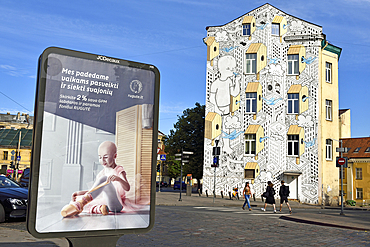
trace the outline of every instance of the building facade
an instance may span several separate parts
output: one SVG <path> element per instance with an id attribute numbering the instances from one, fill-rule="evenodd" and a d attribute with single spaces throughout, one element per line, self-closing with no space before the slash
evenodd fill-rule
<path id="1" fill-rule="evenodd" d="M 340 133 L 338 83 L 338 65 L 341 49 L 327 42 L 326 36 L 322 31 L 322 27 L 289 15 L 269 4 L 266 4 L 224 25 L 207 27 L 207 35 L 204 39 L 207 49 L 206 104 L 203 191 L 214 192 L 214 177 L 216 172 L 216 195 L 230 191 L 235 187 L 243 188 L 246 181 L 252 182 L 257 197 L 261 195 L 267 186 L 267 181 L 272 181 L 277 187 L 283 179 L 290 188 L 290 198 L 313 204 L 320 204 L 324 198 L 325 204 L 337 205 L 339 197 L 339 174 L 335 164 L 335 147 L 339 146 Z M 218 168 L 211 167 L 213 160 L 213 149 L 217 144 L 221 149 Z"/>
<path id="2" fill-rule="evenodd" d="M 343 187 L 345 200 L 355 200 L 357 205 L 370 204 L 370 140 L 370 136 L 365 138 L 348 138 L 342 139 L 343 143 L 343 147 L 347 147 L 348 152 L 343 154 L 343 156 L 348 158 L 348 168 L 344 168 L 343 181 Z"/>

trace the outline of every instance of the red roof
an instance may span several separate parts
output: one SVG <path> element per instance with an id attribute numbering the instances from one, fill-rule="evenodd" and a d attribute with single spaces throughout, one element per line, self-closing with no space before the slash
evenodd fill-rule
<path id="1" fill-rule="evenodd" d="M 345 157 L 352 158 L 370 158 L 370 137 L 365 137 L 367 138 L 351 138 L 341 139 L 343 142 L 343 147 L 345 147 L 350 148 L 350 149 L 348 153 L 343 153 L 344 158 Z"/>

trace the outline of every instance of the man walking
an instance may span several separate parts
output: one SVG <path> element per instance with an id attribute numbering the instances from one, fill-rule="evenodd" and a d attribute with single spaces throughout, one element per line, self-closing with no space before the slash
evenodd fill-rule
<path id="1" fill-rule="evenodd" d="M 280 210 L 279 210 L 281 213 L 282 205 L 285 201 L 289 209 L 290 214 L 292 214 L 292 211 L 290 206 L 288 202 L 288 198 L 290 191 L 289 192 L 289 187 L 284 185 L 285 182 L 282 179 L 281 184 L 281 186 L 279 191 L 280 199 Z"/>

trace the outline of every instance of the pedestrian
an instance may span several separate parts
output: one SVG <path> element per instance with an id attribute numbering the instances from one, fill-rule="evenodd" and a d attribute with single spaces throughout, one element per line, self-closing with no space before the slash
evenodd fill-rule
<path id="1" fill-rule="evenodd" d="M 265 202 L 264 208 L 261 208 L 262 211 L 266 211 L 267 204 L 272 204 L 274 209 L 274 213 L 276 213 L 275 201 L 274 196 L 275 195 L 275 191 L 273 187 L 273 185 L 271 181 L 268 181 L 268 185 L 265 192 L 263 194 L 264 197 L 266 197 L 266 201 Z"/>
<path id="2" fill-rule="evenodd" d="M 251 194 L 251 190 L 249 186 L 249 182 L 246 182 L 243 192 L 243 196 L 245 199 L 245 201 L 242 207 L 243 210 L 245 210 L 245 205 L 247 204 L 250 212 L 251 211 L 252 211 L 250 204 L 250 201 L 249 201 Z"/>
<path id="3" fill-rule="evenodd" d="M 292 211 L 288 201 L 288 197 L 290 192 L 289 189 L 289 187 L 284 185 L 285 182 L 282 179 L 281 184 L 281 186 L 279 191 L 280 199 L 280 210 L 279 210 L 281 213 L 282 205 L 285 202 L 289 209 L 290 214 L 292 214 Z"/>

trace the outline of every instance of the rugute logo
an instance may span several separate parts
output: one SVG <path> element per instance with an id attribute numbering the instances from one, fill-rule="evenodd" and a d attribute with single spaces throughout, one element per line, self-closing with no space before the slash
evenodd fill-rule
<path id="1" fill-rule="evenodd" d="M 143 87 L 142 83 L 140 82 L 142 81 L 137 80 L 133 80 L 130 84 L 130 88 L 132 92 L 137 94 L 141 92 Z"/>
<path id="2" fill-rule="evenodd" d="M 119 64 L 120 62 L 119 60 L 110 58 L 103 56 L 99 56 L 98 55 L 97 60 L 100 60 L 110 62 Z"/>

